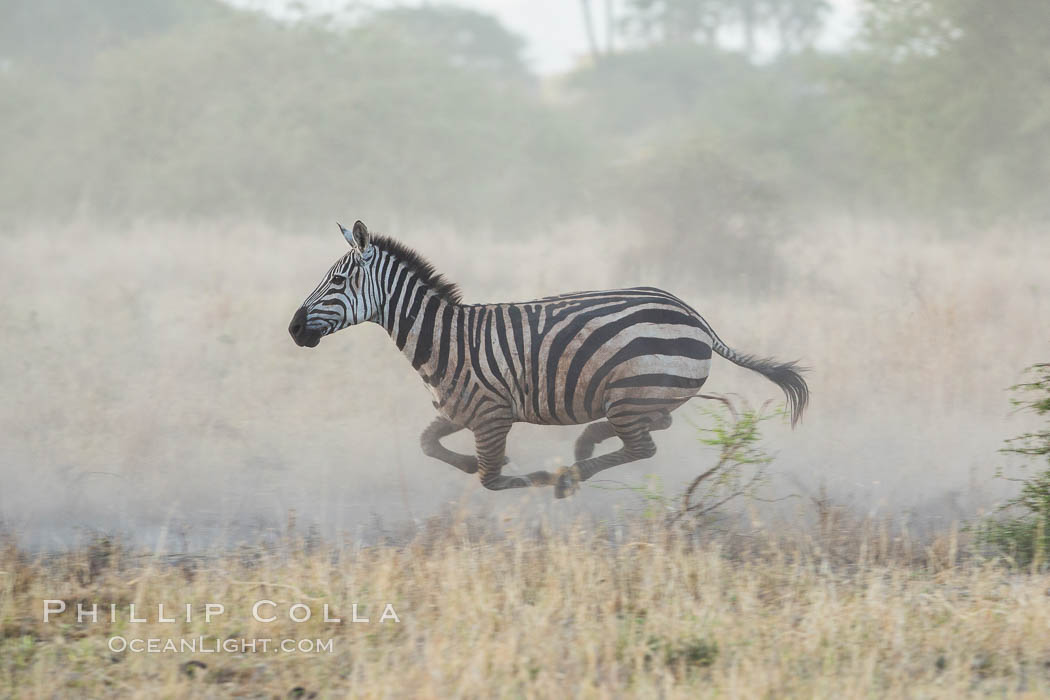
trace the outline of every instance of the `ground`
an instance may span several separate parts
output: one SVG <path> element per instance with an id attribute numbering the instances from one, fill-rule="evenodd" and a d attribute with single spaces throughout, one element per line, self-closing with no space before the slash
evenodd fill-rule
<path id="1" fill-rule="evenodd" d="M 0 559 L 0 695 L 25 697 L 82 696 L 150 697 L 565 697 L 567 692 L 583 697 L 956 697 L 973 694 L 1040 698 L 1050 690 L 1050 574 L 1019 570 L 975 556 L 952 530 L 916 543 L 871 523 L 847 537 L 821 535 L 820 528 L 700 536 L 643 520 L 552 529 L 507 523 L 479 526 L 466 518 L 433 520 L 406 537 L 369 546 L 333 545 L 289 532 L 264 544 L 195 555 L 153 555 L 98 538 L 65 555 L 31 555 L 10 545 Z M 225 639 L 303 640 L 315 650 L 196 653 L 114 651 L 125 639 L 199 639 L 210 648 Z M 100 604 L 100 623 L 76 622 L 77 602 Z M 43 622 L 44 600 L 65 601 L 68 610 Z M 204 605 L 221 602 L 226 610 L 206 623 Z M 158 623 L 158 602 L 177 623 Z M 130 603 L 147 623 L 128 623 Z M 274 622 L 254 621 L 251 607 L 264 599 L 259 616 Z M 399 619 L 378 620 L 388 602 Z M 110 602 L 117 605 L 117 623 L 108 622 Z M 190 603 L 192 622 L 184 622 L 185 603 Z"/>

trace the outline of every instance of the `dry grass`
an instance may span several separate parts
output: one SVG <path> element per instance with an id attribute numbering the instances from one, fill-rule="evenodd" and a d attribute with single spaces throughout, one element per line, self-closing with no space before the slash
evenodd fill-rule
<path id="1" fill-rule="evenodd" d="M 0 695 L 33 696 L 204 697 L 231 694 L 250 697 L 554 697 L 959 697 L 972 694 L 1038 698 L 1050 691 L 1050 575 L 1019 573 L 971 558 L 961 562 L 954 534 L 913 550 L 876 529 L 830 556 L 819 535 L 761 535 L 743 550 L 712 539 L 701 541 L 641 523 L 608 529 L 582 526 L 524 531 L 476 525 L 463 518 L 435 521 L 404 543 L 368 547 L 330 546 L 288 533 L 267 545 L 206 555 L 162 557 L 129 551 L 103 539 L 65 555 L 34 558 L 10 546 L 0 558 Z M 256 638 L 333 639 L 333 653 L 113 653 L 106 644 L 112 635 L 142 638 Z M 45 625 L 40 618 L 44 599 L 91 602 L 117 603 L 124 619 L 130 602 L 147 611 L 148 623 L 77 624 L 69 612 Z M 194 603 L 194 622 L 155 623 L 158 602 L 170 609 Z M 282 617 L 269 625 L 251 620 L 251 605 L 259 599 L 274 600 Z M 299 625 L 282 616 L 296 601 L 310 605 L 315 618 Z M 204 602 L 222 602 L 227 612 L 206 625 L 201 615 Z M 392 602 L 402 622 L 377 622 L 379 607 Z M 371 622 L 349 623 L 354 601 Z M 319 621 L 325 602 L 342 624 Z"/>

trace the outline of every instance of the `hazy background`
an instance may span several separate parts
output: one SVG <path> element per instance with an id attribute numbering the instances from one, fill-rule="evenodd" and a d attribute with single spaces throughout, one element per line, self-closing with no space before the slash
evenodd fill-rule
<path id="1" fill-rule="evenodd" d="M 771 425 L 772 496 L 812 493 L 823 483 L 834 497 L 865 512 L 905 514 L 914 519 L 969 519 L 1011 490 L 993 472 L 1012 465 L 996 449 L 1026 423 L 1011 414 L 1006 390 L 1025 366 L 1050 357 L 1050 4 L 1035 0 L 990 4 L 976 0 L 828 3 L 817 0 L 626 0 L 552 3 L 364 4 L 139 0 L 135 3 L 4 0 L 0 16 L 0 521 L 26 542 L 56 547 L 88 529 L 117 530 L 170 547 L 250 534 L 283 522 L 289 509 L 324 533 L 357 536 L 462 505 L 510 518 L 606 513 L 639 504 L 628 492 L 585 488 L 571 501 L 553 503 L 550 490 L 491 493 L 453 468 L 421 456 L 417 437 L 433 415 L 428 391 L 377 325 L 344 331 L 311 352 L 295 347 L 285 331 L 290 315 L 345 246 L 333 222 L 360 219 L 422 251 L 474 301 L 519 300 L 575 289 L 651 284 L 668 288 L 698 308 L 728 342 L 742 351 L 801 359 L 811 366 L 812 408 L 798 431 Z M 671 493 L 712 457 L 696 441 L 697 408 L 685 407 L 658 440 L 658 457 L 608 472 L 608 481 L 635 484 L 656 473 Z M 510 434 L 511 473 L 564 464 L 580 429 L 519 426 Z M 756 404 L 780 393 L 763 379 L 717 360 L 705 390 L 740 393 Z M 771 517 L 803 499 L 752 509 L 753 517 Z M 468 451 L 466 433 L 450 442 Z"/>

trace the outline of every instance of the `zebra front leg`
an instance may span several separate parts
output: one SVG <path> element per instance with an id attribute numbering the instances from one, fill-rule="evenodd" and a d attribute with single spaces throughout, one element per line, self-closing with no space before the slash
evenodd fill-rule
<path id="1" fill-rule="evenodd" d="M 500 475 L 502 467 L 506 462 L 505 452 L 506 446 L 506 439 L 512 424 L 509 420 L 495 420 L 474 429 L 479 476 L 486 489 L 498 490 L 527 487 L 533 485 L 529 477 Z"/>
<path id="2" fill-rule="evenodd" d="M 555 498 L 563 498 L 576 492 L 579 483 L 608 468 L 654 456 L 656 452 L 656 446 L 649 431 L 667 429 L 671 424 L 670 413 L 661 413 L 656 415 L 642 418 L 634 417 L 627 419 L 612 418 L 607 422 L 589 425 L 588 429 L 597 426 L 607 426 L 625 443 L 621 449 L 608 454 L 579 460 L 574 465 L 560 469 L 555 478 Z M 587 429 L 580 440 L 587 436 Z M 580 441 L 577 441 L 578 454 Z"/>
<path id="3" fill-rule="evenodd" d="M 475 456 L 458 453 L 446 448 L 440 443 L 440 439 L 459 431 L 463 428 L 454 424 L 444 416 L 439 416 L 425 429 L 421 436 L 421 446 L 424 454 L 449 464 L 468 474 L 472 474 L 478 472 L 478 461 Z M 504 456 L 504 465 L 508 461 Z"/>

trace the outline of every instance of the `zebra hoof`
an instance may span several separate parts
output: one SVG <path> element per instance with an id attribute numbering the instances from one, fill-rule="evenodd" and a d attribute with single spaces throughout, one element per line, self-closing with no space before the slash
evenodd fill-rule
<path id="1" fill-rule="evenodd" d="M 579 473 L 575 466 L 563 468 L 558 472 L 554 486 L 554 496 L 559 499 L 565 498 L 573 494 L 578 490 L 579 480 Z"/>

